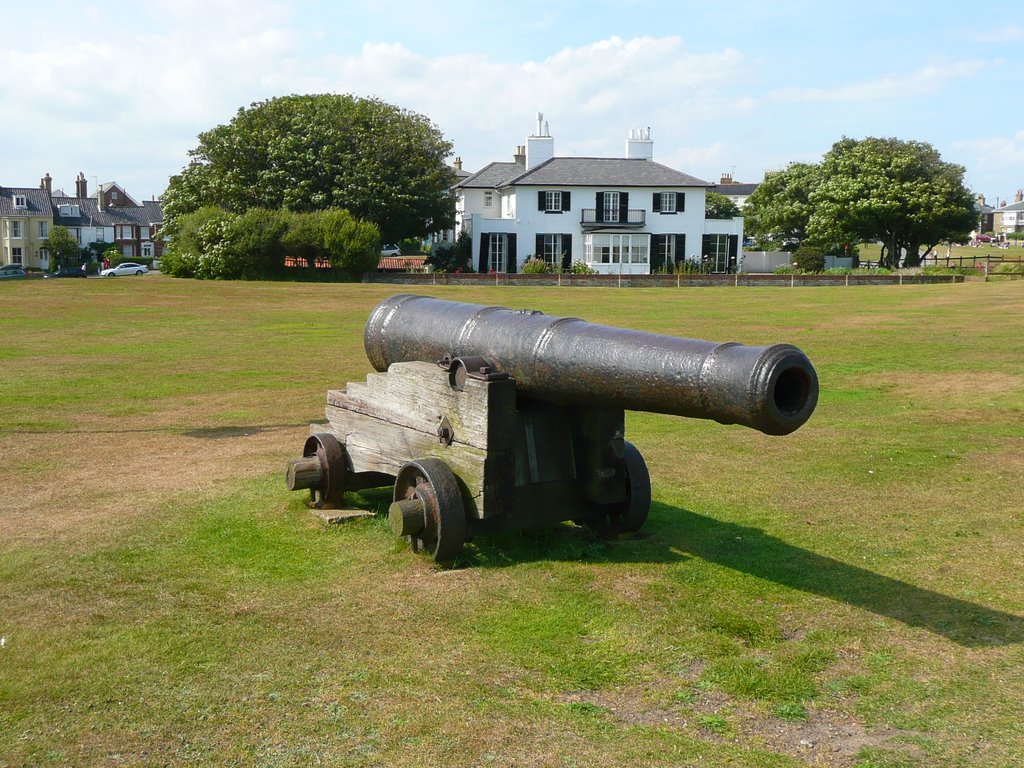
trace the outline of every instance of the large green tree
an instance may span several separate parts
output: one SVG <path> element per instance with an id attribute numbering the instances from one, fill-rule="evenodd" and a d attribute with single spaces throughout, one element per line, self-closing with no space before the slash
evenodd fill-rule
<path id="1" fill-rule="evenodd" d="M 819 165 L 793 162 L 785 170 L 766 173 L 763 181 L 747 200 L 744 208 L 745 232 L 755 239 L 764 247 L 777 250 L 794 250 L 807 239 L 807 229 L 812 211 L 810 196 L 819 179 Z"/>
<path id="2" fill-rule="evenodd" d="M 241 108 L 230 122 L 200 134 L 198 147 L 190 151 L 191 163 L 171 180 L 163 199 L 166 224 L 173 238 L 178 218 L 210 204 L 238 214 L 254 207 L 308 212 L 333 208 L 347 209 L 355 218 L 376 223 L 384 240 L 391 242 L 451 227 L 455 215 L 451 188 L 456 177 L 445 161 L 452 146 L 426 117 L 375 99 L 363 99 L 348 95 L 286 95 Z"/>
<path id="3" fill-rule="evenodd" d="M 861 140 L 842 138 L 824 157 L 820 167 L 819 178 L 810 195 L 812 211 L 807 230 L 810 239 L 819 243 L 879 240 L 883 243 L 882 264 L 887 267 L 920 265 L 922 252 L 946 240 L 963 238 L 976 224 L 973 195 L 963 184 L 964 167 L 942 161 L 940 154 L 928 143 L 887 138 L 868 138 Z"/>

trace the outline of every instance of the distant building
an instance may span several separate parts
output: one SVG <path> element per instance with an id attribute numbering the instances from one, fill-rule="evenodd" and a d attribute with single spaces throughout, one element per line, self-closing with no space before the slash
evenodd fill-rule
<path id="1" fill-rule="evenodd" d="M 536 130 L 514 153 L 512 162 L 493 162 L 456 185 L 456 228 L 472 235 L 472 267 L 481 272 L 518 272 L 526 260 L 537 257 L 560 269 L 580 260 L 598 272 L 608 274 L 644 274 L 674 267 L 689 258 L 702 259 L 711 271 L 732 271 L 738 262 L 743 222 L 741 217 L 725 221 L 704 220 L 706 181 L 655 162 L 650 129 L 630 131 L 624 158 L 556 157 L 553 140 L 542 115 L 538 114 Z"/>
<path id="2" fill-rule="evenodd" d="M 84 248 L 92 243 L 112 243 L 127 258 L 144 259 L 161 258 L 163 250 L 163 239 L 159 233 L 163 223 L 162 205 L 157 200 L 137 202 L 115 182 L 101 184 L 95 195 L 89 196 L 87 178 L 80 172 L 76 180 L 74 196 L 69 196 L 59 189 L 53 192 L 51 176 L 47 173 L 41 180 L 39 188 L 0 188 L 0 264 L 14 264 L 46 270 L 51 268 L 49 254 L 43 245 L 53 226 L 65 226 Z"/>
<path id="3" fill-rule="evenodd" d="M 49 237 L 54 221 L 54 216 L 49 194 L 46 188 L 0 187 L 0 266 L 9 264 L 49 269 L 49 255 L 42 243 Z"/>
<path id="4" fill-rule="evenodd" d="M 978 221 L 976 227 L 977 233 L 986 233 L 994 231 L 994 217 L 995 207 L 986 204 L 986 200 L 984 194 L 979 194 L 976 200 L 975 206 L 975 210 Z"/>
<path id="5" fill-rule="evenodd" d="M 759 185 L 759 183 L 744 183 L 733 181 L 731 174 L 722 174 L 720 178 L 719 184 L 710 186 L 709 191 L 724 195 L 727 197 L 741 209 L 745 206 L 746 202 L 749 197 Z"/>
<path id="6" fill-rule="evenodd" d="M 1013 204 L 999 206 L 993 210 L 993 221 L 992 230 L 998 235 L 1004 235 L 1017 232 L 1024 232 L 1024 190 L 1017 190 Z"/>
<path id="7" fill-rule="evenodd" d="M 426 244 L 432 248 L 438 245 L 446 247 L 454 243 L 457 236 L 457 232 L 454 228 L 451 228 L 433 233 L 427 237 Z M 473 174 L 463 169 L 462 158 L 457 156 L 454 160 L 452 165 L 452 169 L 456 177 L 456 186 L 461 182 Z M 382 270 L 391 267 L 385 267 L 382 259 L 382 265 L 378 268 Z"/>

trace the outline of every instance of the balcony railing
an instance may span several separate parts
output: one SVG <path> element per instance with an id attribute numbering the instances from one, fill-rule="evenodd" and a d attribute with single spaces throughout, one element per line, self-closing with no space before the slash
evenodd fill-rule
<path id="1" fill-rule="evenodd" d="M 582 208 L 581 222 L 582 226 L 599 227 L 614 227 L 637 228 L 645 226 L 646 214 L 645 209 L 628 209 L 623 217 L 623 211 L 616 209 L 611 210 L 590 208 Z"/>

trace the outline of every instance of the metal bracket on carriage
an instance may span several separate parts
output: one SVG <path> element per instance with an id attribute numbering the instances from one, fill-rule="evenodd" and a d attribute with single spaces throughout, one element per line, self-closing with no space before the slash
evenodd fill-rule
<path id="1" fill-rule="evenodd" d="M 449 447 L 454 441 L 455 434 L 452 426 L 446 415 L 438 416 L 439 420 L 439 424 L 437 430 L 437 434 L 439 438 L 439 442 Z"/>
<path id="2" fill-rule="evenodd" d="M 465 388 L 465 379 L 470 378 L 485 381 L 493 381 L 506 380 L 510 376 L 506 373 L 495 371 L 493 365 L 484 358 L 479 356 L 470 356 L 454 357 L 450 354 L 446 354 L 437 362 L 438 366 L 449 373 L 449 382 L 453 389 L 461 391 Z"/>

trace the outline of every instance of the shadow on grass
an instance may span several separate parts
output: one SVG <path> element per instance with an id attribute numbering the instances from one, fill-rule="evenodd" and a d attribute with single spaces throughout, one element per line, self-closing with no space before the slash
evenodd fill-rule
<path id="1" fill-rule="evenodd" d="M 1024 618 L 925 589 L 795 546 L 756 528 L 724 522 L 684 509 L 656 503 L 651 508 L 650 535 L 642 532 L 632 539 L 609 542 L 596 540 L 582 529 L 563 526 L 478 539 L 467 553 L 466 565 L 481 567 L 502 567 L 535 560 L 583 560 L 590 561 L 668 563 L 695 557 L 794 589 L 837 600 L 915 627 L 919 627 L 967 647 L 1001 646 L 1024 641 Z M 685 532 L 685 541 L 670 541 L 680 532 Z"/>
<path id="2" fill-rule="evenodd" d="M 667 510 L 676 522 L 675 528 L 687 531 L 686 542 L 680 545 L 680 550 L 726 567 L 796 589 L 840 601 L 945 637 L 961 645 L 972 647 L 1007 645 L 1024 641 L 1024 618 L 912 585 L 790 544 L 757 528 L 722 522 L 684 509 L 655 505 Z"/>

